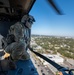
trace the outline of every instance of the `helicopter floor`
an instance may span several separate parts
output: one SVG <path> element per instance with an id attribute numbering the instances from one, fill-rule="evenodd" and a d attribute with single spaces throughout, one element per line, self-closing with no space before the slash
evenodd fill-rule
<path id="1" fill-rule="evenodd" d="M 15 70 L 9 70 L 7 75 L 38 75 L 38 74 L 35 67 L 34 66 L 31 60 L 27 60 L 21 61 L 20 59 L 17 63 L 16 61 L 17 69 Z"/>

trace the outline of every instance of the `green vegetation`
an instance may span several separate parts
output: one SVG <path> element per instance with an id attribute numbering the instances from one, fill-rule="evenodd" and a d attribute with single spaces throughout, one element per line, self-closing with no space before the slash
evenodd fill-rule
<path id="1" fill-rule="evenodd" d="M 74 60 L 74 39 L 70 38 L 60 37 L 59 38 L 55 37 L 37 37 L 39 38 L 35 38 L 36 43 L 40 46 L 45 50 L 47 51 L 48 50 L 53 51 L 53 54 L 56 54 L 58 52 L 62 55 L 69 58 L 73 58 Z M 40 51 L 39 50 L 39 52 L 40 52 Z M 41 52 L 42 54 L 42 51 Z"/>

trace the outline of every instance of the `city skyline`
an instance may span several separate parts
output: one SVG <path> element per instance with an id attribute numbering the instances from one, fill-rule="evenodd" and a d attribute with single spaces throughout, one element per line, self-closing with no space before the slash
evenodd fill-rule
<path id="1" fill-rule="evenodd" d="M 57 15 L 56 12 L 55 13 L 51 6 L 49 6 L 47 2 L 45 1 L 47 0 L 37 0 L 34 5 L 30 13 L 30 15 L 33 15 L 36 21 L 33 25 L 32 28 L 32 34 L 44 35 L 48 35 L 61 36 L 69 36 L 74 37 L 74 28 L 73 30 L 74 26 L 73 24 L 74 24 L 73 18 L 74 20 L 74 14 L 73 16 L 74 11 L 73 6 L 74 8 L 74 1 L 72 0 L 73 1 L 67 0 L 63 1 L 65 0 L 59 0 L 61 1 L 57 0 L 56 1 L 56 2 L 61 9 L 64 14 L 65 15 Z"/>

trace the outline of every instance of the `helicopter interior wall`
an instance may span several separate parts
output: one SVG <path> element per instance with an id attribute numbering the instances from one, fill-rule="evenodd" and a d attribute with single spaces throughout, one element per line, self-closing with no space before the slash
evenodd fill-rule
<path id="1" fill-rule="evenodd" d="M 31 0 L 15 0 L 14 2 L 13 0 L 9 0 L 11 7 L 15 7 L 16 9 L 17 7 L 21 7 L 24 8 L 24 9 L 27 8 L 29 6 L 29 4 L 31 2 Z M 27 3 L 28 2 L 28 3 Z M 27 3 L 27 4 L 26 3 Z"/>
<path id="2" fill-rule="evenodd" d="M 22 16 L 26 14 L 29 14 L 29 10 L 30 11 L 32 7 L 35 2 L 35 0 L 5 0 L 7 1 L 3 0 L 0 0 L 0 16 L 3 15 L 7 15 L 12 16 L 16 15 L 17 17 L 18 15 Z"/>
<path id="3" fill-rule="evenodd" d="M 4 7 L 10 7 L 9 1 L 8 0 L 4 1 L 6 0 L 0 0 L 0 13 L 7 13 Z"/>
<path id="4" fill-rule="evenodd" d="M 29 12 L 32 7 L 30 7 L 34 5 L 32 4 L 36 1 L 34 0 L 18 0 L 12 1 L 14 0 L 9 0 L 10 4 L 11 7 L 17 9 L 15 10 L 19 9 L 22 9 L 22 12 L 26 13 L 30 13 Z"/>
<path id="5" fill-rule="evenodd" d="M 15 21 L 13 22 L 1 21 L 0 22 L 0 34 L 5 37 L 6 37 L 8 33 L 8 29 L 11 28 L 9 27 L 15 23 Z"/>
<path id="6" fill-rule="evenodd" d="M 8 0 L 4 1 L 6 0 L 0 0 L 0 5 L 5 5 L 3 6 L 9 7 L 10 5 Z"/>

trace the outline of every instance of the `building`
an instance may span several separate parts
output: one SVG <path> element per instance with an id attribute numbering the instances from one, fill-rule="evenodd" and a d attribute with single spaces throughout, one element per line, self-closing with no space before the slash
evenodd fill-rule
<path id="1" fill-rule="evenodd" d="M 59 64 L 63 64 L 64 60 L 63 58 L 58 55 L 45 54 L 42 54 L 51 60 Z M 37 58 L 39 58 L 42 63 L 43 61 L 43 64 L 47 64 L 47 62 L 46 62 L 42 59 L 39 57 Z"/>
<path id="2" fill-rule="evenodd" d="M 58 55 L 50 54 L 42 54 L 51 60 L 59 64 L 63 63 L 64 61 L 64 59 Z"/>
<path id="3" fill-rule="evenodd" d="M 58 55 L 45 54 L 43 54 L 44 56 L 55 62 L 59 64 L 62 64 L 64 61 L 64 59 Z M 49 69 L 55 74 L 58 70 L 52 65 L 41 58 L 40 57 L 36 57 L 42 62 L 43 65 L 48 66 Z"/>

